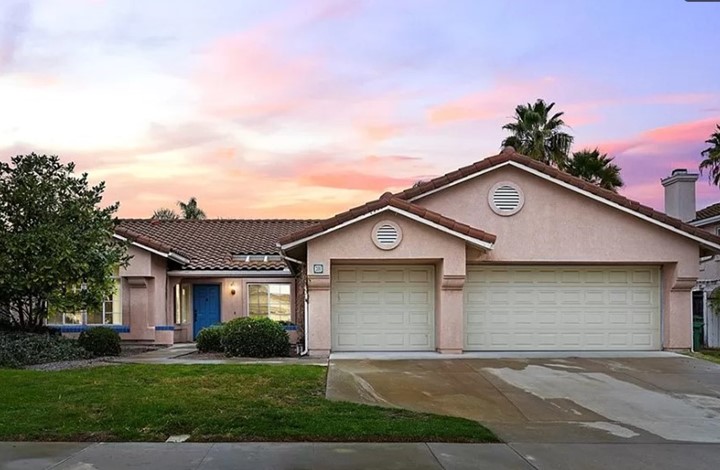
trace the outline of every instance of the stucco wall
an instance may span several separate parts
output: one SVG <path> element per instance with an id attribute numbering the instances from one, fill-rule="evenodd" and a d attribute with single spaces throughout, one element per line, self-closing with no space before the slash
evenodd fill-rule
<path id="1" fill-rule="evenodd" d="M 700 271 L 699 280 L 720 280 L 720 255 L 716 255 L 706 259 L 705 261 L 700 263 Z M 718 234 L 718 229 L 720 229 L 720 223 L 700 227 L 714 234 Z"/>
<path id="2" fill-rule="evenodd" d="M 309 343 L 312 354 L 326 354 L 331 349 L 331 306 L 330 275 L 333 264 L 355 264 L 364 262 L 398 264 L 431 264 L 436 266 L 436 348 L 449 352 L 458 352 L 462 347 L 462 293 L 456 289 L 447 289 L 448 280 L 465 279 L 465 242 L 456 238 L 397 214 L 385 212 L 356 223 L 345 228 L 309 242 L 307 248 L 308 279 L 310 288 L 309 319 Z M 395 222 L 402 231 L 402 241 L 397 248 L 387 251 L 379 248 L 372 242 L 372 229 L 379 222 L 385 220 Z M 313 264 L 324 264 L 325 274 L 317 275 L 312 272 Z"/>
<path id="3" fill-rule="evenodd" d="M 699 246 L 693 241 L 516 168 L 502 168 L 413 202 L 454 219 L 497 235 L 497 242 L 491 252 L 467 247 L 458 239 L 398 215 L 380 214 L 308 242 L 307 255 L 310 285 L 310 346 L 316 353 L 324 353 L 330 348 L 331 296 L 329 275 L 333 264 L 363 261 L 374 262 L 380 260 L 401 263 L 411 260 L 421 262 L 429 260 L 442 265 L 437 288 L 442 290 L 436 312 L 438 344 L 450 349 L 458 344 L 462 347 L 462 288 L 466 263 L 567 264 L 645 264 L 661 266 L 663 279 L 663 346 L 669 349 L 689 348 L 691 344 L 691 311 L 690 290 L 698 274 Z M 524 193 L 524 208 L 509 218 L 498 215 L 489 207 L 488 194 L 492 186 L 503 181 L 514 182 Z M 381 251 L 371 242 L 371 231 L 376 222 L 386 218 L 394 221 L 402 227 L 404 240 L 395 250 Z M 325 275 L 312 275 L 312 265 L 318 263 L 325 264 Z M 456 275 L 454 290 L 449 287 L 448 275 Z"/>
<path id="4" fill-rule="evenodd" d="M 498 235 L 497 243 L 491 252 L 471 258 L 469 262 L 559 263 L 572 262 L 587 264 L 598 263 L 640 263 L 661 265 L 663 272 L 663 325 L 664 347 L 671 349 L 689 348 L 692 344 L 690 287 L 699 274 L 698 262 L 699 250 L 697 243 L 686 238 L 515 168 L 510 167 L 497 170 L 414 202 L 458 220 Z M 488 201 L 488 193 L 494 184 L 508 180 L 518 185 L 523 193 L 525 202 L 521 211 L 509 218 L 493 213 Z"/>

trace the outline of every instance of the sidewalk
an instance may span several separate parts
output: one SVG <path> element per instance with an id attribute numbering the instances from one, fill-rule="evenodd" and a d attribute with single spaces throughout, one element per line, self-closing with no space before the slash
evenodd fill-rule
<path id="1" fill-rule="evenodd" d="M 131 356 L 113 358 L 111 362 L 118 363 L 180 365 L 205 365 L 228 364 L 294 364 L 328 366 L 328 358 L 306 357 L 296 357 L 261 359 L 251 358 L 226 358 L 200 359 L 192 353 L 198 352 L 194 343 L 183 343 Z"/>
<path id="2" fill-rule="evenodd" d="M 0 469 L 107 470 L 133 469 L 172 470 L 227 470 L 300 469 L 339 470 L 351 469 L 436 470 L 503 469 L 524 470 L 532 469 L 551 470 L 600 469 L 633 470 L 690 468 L 694 470 L 716 470 L 720 461 L 720 445 L 696 444 L 527 444 L 362 443 L 186 443 L 178 444 L 156 443 L 6 443 L 0 443 Z"/>

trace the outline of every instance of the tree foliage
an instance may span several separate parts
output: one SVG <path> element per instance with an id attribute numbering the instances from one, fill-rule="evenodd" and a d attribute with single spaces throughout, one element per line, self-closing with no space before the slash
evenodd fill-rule
<path id="1" fill-rule="evenodd" d="M 568 160 L 565 170 L 572 175 L 599 186 L 603 188 L 615 191 L 624 184 L 620 176 L 620 167 L 613 163 L 614 158 L 608 157 L 608 154 L 601 154 L 597 148 L 593 150 L 586 149 L 572 153 L 572 158 Z"/>
<path id="2" fill-rule="evenodd" d="M 157 220 L 175 220 L 179 219 L 179 215 L 171 209 L 167 208 L 160 208 L 155 210 L 151 218 Z"/>
<path id="3" fill-rule="evenodd" d="M 126 246 L 113 239 L 118 203 L 100 208 L 105 184 L 88 185 L 87 174 L 74 175 L 74 163 L 62 164 L 57 156 L 33 154 L 13 157 L 9 163 L 0 162 L 0 272 L 0 317 L 22 328 L 30 329 L 42 324 L 47 317 L 49 306 L 60 311 L 75 311 L 85 308 L 100 308 L 103 299 L 112 293 L 114 286 L 112 276 L 119 265 L 127 264 Z"/>
<path id="4" fill-rule="evenodd" d="M 519 153 L 564 170 L 574 138 L 563 130 L 566 126 L 562 118 L 563 112 L 552 113 L 555 103 L 547 104 L 544 100 L 539 99 L 533 104 L 529 103 L 516 106 L 514 121 L 504 125 L 502 129 L 510 131 L 511 135 L 502 141 L 502 146 L 513 146 Z"/>
<path id="5" fill-rule="evenodd" d="M 712 134 L 709 139 L 705 141 L 710 146 L 701 152 L 701 154 L 704 158 L 700 164 L 699 167 L 701 174 L 706 170 L 708 171 L 708 180 L 713 184 L 720 187 L 720 123 L 717 127 L 717 131 Z"/>
<path id="6" fill-rule="evenodd" d="M 195 197 L 191 197 L 187 203 L 178 200 L 178 206 L 180 207 L 182 215 L 184 219 L 205 219 L 206 215 L 204 211 L 198 207 L 197 199 Z"/>

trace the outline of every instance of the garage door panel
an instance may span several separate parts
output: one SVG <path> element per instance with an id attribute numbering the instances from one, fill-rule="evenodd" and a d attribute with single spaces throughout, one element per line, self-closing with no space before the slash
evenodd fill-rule
<path id="1" fill-rule="evenodd" d="M 659 268 L 637 266 L 607 267 L 496 267 L 468 267 L 467 278 L 464 290 L 465 312 L 465 347 L 469 350 L 524 350 L 635 349 L 644 350 L 660 348 L 660 305 Z"/>
<path id="2" fill-rule="evenodd" d="M 434 350 L 434 268 L 429 266 L 345 266 L 332 269 L 332 349 L 338 351 L 381 350 Z"/>

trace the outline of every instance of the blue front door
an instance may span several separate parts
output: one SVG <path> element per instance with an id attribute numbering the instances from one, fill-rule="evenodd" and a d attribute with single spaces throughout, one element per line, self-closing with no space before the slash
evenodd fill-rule
<path id="1" fill-rule="evenodd" d="M 220 289 L 219 285 L 205 285 L 197 284 L 193 286 L 193 338 L 195 338 L 200 330 L 206 327 L 220 323 Z"/>

